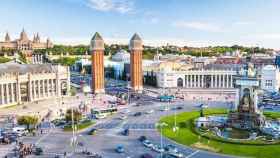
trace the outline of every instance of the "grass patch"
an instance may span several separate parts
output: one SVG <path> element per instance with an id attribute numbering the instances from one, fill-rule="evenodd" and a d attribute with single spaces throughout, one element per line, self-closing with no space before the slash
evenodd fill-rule
<path id="1" fill-rule="evenodd" d="M 200 116 L 200 111 L 193 111 L 191 112 L 184 112 L 177 115 L 177 123 L 180 129 L 174 133 L 172 129 L 174 125 L 174 115 L 161 118 L 160 122 L 164 122 L 168 124 L 166 128 L 163 129 L 163 135 L 181 144 L 215 152 L 232 155 L 241 156 L 245 156 L 259 158 L 273 158 L 278 157 L 275 155 L 280 155 L 280 144 L 268 145 L 260 145 L 248 144 L 232 143 L 213 139 L 209 139 L 206 137 L 200 136 L 195 130 L 194 123 L 194 119 Z M 204 111 L 205 116 L 206 115 L 223 114 L 227 113 L 227 109 L 208 109 Z M 275 118 L 275 119 L 280 117 L 280 113 L 276 113 L 272 113 L 266 114 L 267 117 Z"/>
<path id="2" fill-rule="evenodd" d="M 94 121 L 88 120 L 86 121 L 85 121 L 81 123 L 78 124 L 77 129 L 78 131 L 83 129 L 87 128 L 95 123 Z M 64 131 L 68 132 L 71 131 L 72 131 L 72 125 L 67 125 L 64 127 Z"/>
<path id="3" fill-rule="evenodd" d="M 267 111 L 263 113 L 267 118 L 275 119 L 279 119 L 280 117 L 280 112 L 273 112 Z"/>
<path id="4" fill-rule="evenodd" d="M 7 109 L 11 109 L 16 107 L 20 105 L 17 104 L 12 104 L 8 105 L 2 108 Z"/>

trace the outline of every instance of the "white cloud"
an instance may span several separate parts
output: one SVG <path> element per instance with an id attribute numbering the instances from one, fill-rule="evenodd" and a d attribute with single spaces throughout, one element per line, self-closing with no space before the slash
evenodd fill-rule
<path id="1" fill-rule="evenodd" d="M 249 25 L 253 24 L 253 22 L 247 21 L 237 21 L 232 24 L 234 25 L 240 25 L 244 26 L 245 25 Z"/>
<path id="2" fill-rule="evenodd" d="M 127 13 L 133 11 L 134 7 L 134 0 L 87 0 L 87 5 L 92 8 L 99 11 L 104 11 L 104 12 L 108 11 L 112 11 L 122 13 L 122 14 Z"/>
<path id="3" fill-rule="evenodd" d="M 218 25 L 210 23 L 204 22 L 199 22 L 195 21 L 191 22 L 187 21 L 176 21 L 178 22 L 174 22 L 173 25 L 174 26 L 178 28 L 186 28 L 199 30 L 211 32 L 224 32 L 224 30 Z"/>
<path id="4" fill-rule="evenodd" d="M 280 40 L 280 33 L 267 33 L 263 34 L 257 34 L 252 36 L 256 38 L 259 39 L 263 39 L 276 40 Z"/>

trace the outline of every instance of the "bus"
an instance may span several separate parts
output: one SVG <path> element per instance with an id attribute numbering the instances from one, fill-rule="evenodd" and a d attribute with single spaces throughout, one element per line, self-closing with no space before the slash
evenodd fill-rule
<path id="1" fill-rule="evenodd" d="M 170 95 L 171 96 L 166 95 L 162 95 L 157 98 L 157 99 L 162 102 L 170 102 L 174 100 L 174 96 Z"/>
<path id="2" fill-rule="evenodd" d="M 95 118 L 100 119 L 105 118 L 109 115 L 113 115 L 112 114 L 117 112 L 117 108 L 108 108 L 106 109 L 91 109 L 91 113 Z"/>

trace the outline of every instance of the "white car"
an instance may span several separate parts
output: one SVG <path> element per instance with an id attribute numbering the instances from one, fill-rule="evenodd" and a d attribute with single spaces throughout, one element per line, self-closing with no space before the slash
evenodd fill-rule
<path id="1" fill-rule="evenodd" d="M 152 148 L 153 150 L 157 152 L 162 153 L 165 151 L 164 148 L 163 148 L 159 145 L 154 145 Z"/>
<path id="2" fill-rule="evenodd" d="M 154 113 L 154 110 L 152 109 L 148 111 L 146 111 L 146 114 L 150 114 Z"/>
<path id="3" fill-rule="evenodd" d="M 153 146 L 153 144 L 148 140 L 144 140 L 143 143 L 144 146 L 150 148 L 154 147 Z"/>
<path id="4" fill-rule="evenodd" d="M 166 111 L 171 110 L 167 107 L 164 107 L 159 110 L 161 111 Z"/>

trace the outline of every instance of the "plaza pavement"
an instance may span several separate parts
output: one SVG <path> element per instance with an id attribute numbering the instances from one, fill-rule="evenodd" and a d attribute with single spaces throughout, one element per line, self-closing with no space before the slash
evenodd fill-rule
<path id="1" fill-rule="evenodd" d="M 162 116 L 174 114 L 175 110 L 171 110 L 162 112 L 160 109 L 164 103 L 155 102 L 151 105 L 145 105 L 137 107 L 133 106 L 129 106 L 130 112 L 126 120 L 120 120 L 119 117 L 122 114 L 116 114 L 103 120 L 99 120 L 93 127 L 98 128 L 96 135 L 87 135 L 87 130 L 78 134 L 78 141 L 83 143 L 84 147 L 78 146 L 75 151 L 81 151 L 85 149 L 101 154 L 105 158 L 124 158 L 128 157 L 133 158 L 139 158 L 141 154 L 148 153 L 152 154 L 153 156 L 157 156 L 158 154 L 150 149 L 146 148 L 137 140 L 140 136 L 144 135 L 154 143 L 160 144 L 160 133 L 154 128 L 155 124 Z M 28 143 L 37 143 L 38 146 L 43 147 L 45 152 L 44 156 L 39 157 L 54 157 L 55 154 L 63 155 L 64 151 L 68 153 L 68 157 L 74 158 L 83 156 L 79 154 L 73 154 L 73 149 L 70 144 L 70 141 L 72 134 L 71 132 L 63 132 L 61 129 L 57 128 L 52 130 L 47 136 L 27 137 L 23 138 L 23 142 Z M 183 146 L 164 138 L 163 141 L 164 144 L 173 144 L 177 146 L 180 152 L 184 153 L 185 156 L 189 158 L 226 158 L 231 156 L 222 155 L 204 151 L 202 151 Z M 184 109 L 176 112 L 196 110 L 197 102 L 179 101 L 171 104 L 184 106 Z M 212 102 L 207 104 L 210 107 L 227 107 L 229 104 L 217 102 Z M 144 114 L 138 117 L 131 116 L 138 111 L 144 112 L 149 110 L 152 109 L 156 112 L 149 114 Z M 125 153 L 119 154 L 114 151 L 115 147 L 120 144 L 124 145 Z M 127 126 L 131 127 L 129 136 L 123 136 L 119 133 Z M 40 139 L 39 144 L 37 141 Z M 35 157 L 34 155 L 29 157 Z"/>

